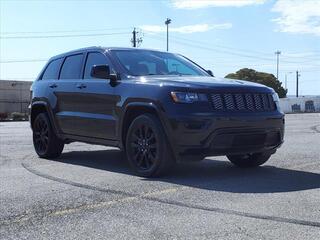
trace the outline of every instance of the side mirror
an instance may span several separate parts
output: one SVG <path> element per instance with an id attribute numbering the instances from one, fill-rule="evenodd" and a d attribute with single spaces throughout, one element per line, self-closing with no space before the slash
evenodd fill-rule
<path id="1" fill-rule="evenodd" d="M 93 65 L 91 69 L 91 74 L 90 72 L 91 77 L 103 79 L 110 79 L 110 69 L 108 65 Z"/>
<path id="2" fill-rule="evenodd" d="M 111 74 L 110 71 L 110 67 L 107 65 L 94 65 L 93 67 L 92 65 L 91 74 L 90 72 L 91 77 L 103 79 L 110 79 L 110 81 L 113 85 L 114 84 L 116 83 L 118 78 L 117 75 L 118 74 Z"/>
<path id="3" fill-rule="evenodd" d="M 206 71 L 210 76 L 214 77 L 214 75 L 212 71 L 210 70 L 206 70 Z"/>

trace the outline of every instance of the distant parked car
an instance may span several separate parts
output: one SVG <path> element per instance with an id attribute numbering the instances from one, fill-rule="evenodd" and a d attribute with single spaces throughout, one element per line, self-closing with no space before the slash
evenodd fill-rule
<path id="1" fill-rule="evenodd" d="M 129 162 L 138 175 L 149 177 L 164 174 L 175 162 L 201 160 L 207 156 L 226 155 L 231 162 L 240 167 L 254 167 L 265 163 L 283 142 L 284 128 L 284 115 L 279 108 L 279 99 L 273 89 L 255 83 L 237 80 L 214 78 L 212 74 L 185 57 L 177 54 L 143 49 L 92 47 L 73 51 L 56 56 L 50 59 L 32 86 L 31 113 L 30 121 L 33 132 L 33 142 L 37 154 L 44 158 L 54 158 L 60 156 L 65 144 L 75 141 L 119 147 L 125 151 Z"/>

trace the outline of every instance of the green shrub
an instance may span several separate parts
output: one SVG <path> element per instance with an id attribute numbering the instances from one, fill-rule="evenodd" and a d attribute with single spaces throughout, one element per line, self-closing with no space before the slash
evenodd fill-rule
<path id="1" fill-rule="evenodd" d="M 11 116 L 12 120 L 16 121 L 27 120 L 28 120 L 28 114 L 24 113 L 17 112 L 13 112 L 12 114 L 11 112 Z"/>

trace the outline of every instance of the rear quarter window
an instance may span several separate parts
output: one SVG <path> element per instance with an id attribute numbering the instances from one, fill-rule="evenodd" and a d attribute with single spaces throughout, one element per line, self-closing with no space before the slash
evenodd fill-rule
<path id="1" fill-rule="evenodd" d="M 46 68 L 42 76 L 43 81 L 44 80 L 53 79 L 58 79 L 59 72 L 63 59 L 64 58 L 59 58 L 61 59 L 57 59 L 50 62 Z"/>

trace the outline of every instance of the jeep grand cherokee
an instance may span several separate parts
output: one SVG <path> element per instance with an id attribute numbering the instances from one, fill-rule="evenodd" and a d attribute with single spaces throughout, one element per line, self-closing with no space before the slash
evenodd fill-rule
<path id="1" fill-rule="evenodd" d="M 42 158 L 54 158 L 60 156 L 65 144 L 77 141 L 118 147 L 124 151 L 130 164 L 138 175 L 147 177 L 156 176 L 164 173 L 176 162 L 191 160 L 200 160 L 208 156 L 226 155 L 233 164 L 242 167 L 254 167 L 265 163 L 283 142 L 284 128 L 284 115 L 279 108 L 279 99 L 273 89 L 259 84 L 237 80 L 214 78 L 212 74 L 182 55 L 152 50 L 124 48 L 110 48 L 92 47 L 69 52 L 51 58 L 32 85 L 31 114 L 30 120 L 33 133 L 33 141 L 36 153 Z"/>

